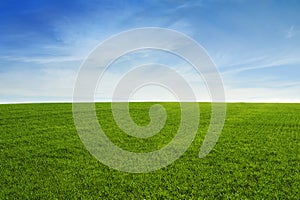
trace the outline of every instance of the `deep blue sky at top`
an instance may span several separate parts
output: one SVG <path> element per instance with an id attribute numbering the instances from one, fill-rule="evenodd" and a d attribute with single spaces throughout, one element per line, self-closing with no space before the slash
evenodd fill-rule
<path id="1" fill-rule="evenodd" d="M 43 69 L 66 69 L 76 71 L 84 57 L 100 42 L 112 35 L 128 29 L 151 26 L 175 29 L 189 35 L 206 48 L 222 74 L 229 95 L 232 91 L 232 99 L 236 98 L 236 92 L 242 89 L 247 89 L 250 94 L 255 89 L 267 90 L 272 94 L 271 88 L 277 87 L 277 91 L 282 91 L 273 96 L 283 100 L 285 95 L 298 92 L 299 87 L 300 63 L 300 14 L 299 16 L 300 2 L 296 0 L 286 1 L 245 1 L 241 0 L 223 1 L 182 1 L 178 0 L 168 1 L 142 1 L 70 0 L 9 0 L 0 2 L 0 74 L 2 78 L 0 96 L 7 101 L 35 100 L 39 100 L 39 96 L 36 91 L 43 88 L 36 88 L 30 89 L 34 83 L 28 86 L 28 93 L 20 95 L 17 88 L 26 90 L 26 79 L 31 80 L 36 74 L 45 75 Z M 16 70 L 19 74 L 23 74 L 24 82 L 16 79 Z M 292 100 L 300 100 L 300 96 L 292 96 Z M 6 80 L 16 80 L 14 84 Z M 260 99 L 265 99 L 261 95 Z M 47 81 L 47 79 L 38 81 Z"/>

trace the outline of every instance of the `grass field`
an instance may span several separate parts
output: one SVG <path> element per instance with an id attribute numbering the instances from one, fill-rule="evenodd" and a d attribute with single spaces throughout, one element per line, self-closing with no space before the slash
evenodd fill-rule
<path id="1" fill-rule="evenodd" d="M 237 103 L 227 104 L 227 115 L 223 131 L 216 146 L 208 156 L 202 159 L 198 158 L 199 150 L 209 124 L 210 114 L 210 103 L 200 103 L 201 116 L 198 133 L 193 143 L 183 156 L 167 167 L 145 174 L 134 174 L 121 172 L 110 168 L 100 163 L 85 149 L 78 136 L 73 122 L 72 111 L 72 104 L 65 104 L 32 104 L 0 105 L 0 199 L 26 198 L 43 199 L 72 199 L 76 198 L 93 199 L 175 199 L 217 199 L 221 198 L 240 199 L 300 199 L 300 104 L 259 104 Z M 98 103 L 96 107 L 100 123 L 110 139 L 119 146 L 130 151 L 144 152 L 156 150 L 167 144 L 176 132 L 180 119 L 178 103 L 162 103 L 168 112 L 168 117 L 166 125 L 160 133 L 148 139 L 135 139 L 121 132 L 113 121 L 109 103 Z M 136 123 L 143 125 L 149 123 L 148 110 L 152 103 L 131 103 L 131 114 Z"/>

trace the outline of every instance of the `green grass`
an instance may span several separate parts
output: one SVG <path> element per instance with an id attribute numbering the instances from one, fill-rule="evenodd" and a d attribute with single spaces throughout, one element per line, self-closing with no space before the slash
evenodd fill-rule
<path id="1" fill-rule="evenodd" d="M 34 104 L 0 105 L 0 199 L 72 199 L 76 198 L 93 199 L 175 199 L 221 199 L 300 199 L 300 104 L 247 104 L 239 103 L 227 105 L 227 115 L 223 131 L 216 146 L 208 156 L 202 159 L 198 158 L 199 150 L 209 124 L 210 114 L 210 103 L 200 103 L 201 116 L 198 133 L 193 143 L 181 158 L 165 168 L 145 174 L 130 174 L 111 169 L 97 161 L 85 148 L 78 137 L 73 121 L 71 104 Z M 137 139 L 124 134 L 114 123 L 110 109 L 110 103 L 98 103 L 96 107 L 99 120 L 110 139 L 119 146 L 129 151 L 146 152 L 156 150 L 167 144 L 172 138 L 177 129 L 180 118 L 178 103 L 162 103 L 168 111 L 168 117 L 166 125 L 160 133 L 148 139 Z M 153 103 L 131 103 L 131 114 L 136 123 L 142 125 L 149 124 L 148 109 Z"/>

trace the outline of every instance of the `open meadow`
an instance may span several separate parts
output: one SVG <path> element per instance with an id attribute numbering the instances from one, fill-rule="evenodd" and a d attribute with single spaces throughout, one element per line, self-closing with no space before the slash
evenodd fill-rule
<path id="1" fill-rule="evenodd" d="M 209 125 L 210 115 L 210 103 L 200 103 L 200 125 L 195 139 L 183 156 L 168 166 L 153 172 L 141 174 L 124 173 L 110 168 L 96 160 L 86 149 L 79 138 L 73 120 L 71 103 L 45 103 L 43 104 L 14 104 L 0 105 L 0 199 L 73 199 L 77 198 L 92 199 L 188 199 L 218 199 L 222 198 L 239 199 L 300 199 L 300 104 L 244 103 L 227 103 L 227 113 L 224 128 L 218 142 L 212 151 L 203 159 L 198 158 L 199 151 Z M 165 125 L 159 134 L 147 139 L 137 139 L 123 133 L 114 122 L 111 110 L 110 103 L 97 103 L 96 108 L 99 121 L 110 140 L 124 149 L 136 152 L 147 152 L 159 149 L 170 142 L 177 130 L 180 119 L 180 108 L 178 103 L 161 103 L 167 111 L 168 117 Z M 149 107 L 154 103 L 130 103 L 130 114 L 137 124 L 145 125 L 149 123 Z"/>

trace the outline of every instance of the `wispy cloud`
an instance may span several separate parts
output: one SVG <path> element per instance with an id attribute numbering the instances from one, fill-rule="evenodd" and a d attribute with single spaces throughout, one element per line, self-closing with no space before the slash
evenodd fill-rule
<path id="1" fill-rule="evenodd" d="M 84 59 L 83 57 L 73 56 L 55 56 L 35 57 L 28 57 L 22 56 L 24 57 L 4 56 L 0 56 L 0 59 L 3 61 L 15 61 L 23 63 L 34 63 L 39 64 L 56 63 L 60 63 L 78 61 L 83 61 Z"/>
<path id="2" fill-rule="evenodd" d="M 297 32 L 295 29 L 295 27 L 293 24 L 286 32 L 285 36 L 288 40 L 289 39 L 293 37 L 296 36 Z"/>
<path id="3" fill-rule="evenodd" d="M 225 68 L 222 72 L 223 75 L 237 73 L 253 70 L 276 67 L 281 66 L 287 66 L 291 65 L 300 64 L 300 58 L 296 57 L 285 57 L 281 58 L 270 58 L 260 59 L 262 58 L 256 59 L 251 59 L 243 63 L 240 63 L 233 65 L 228 69 Z"/>

